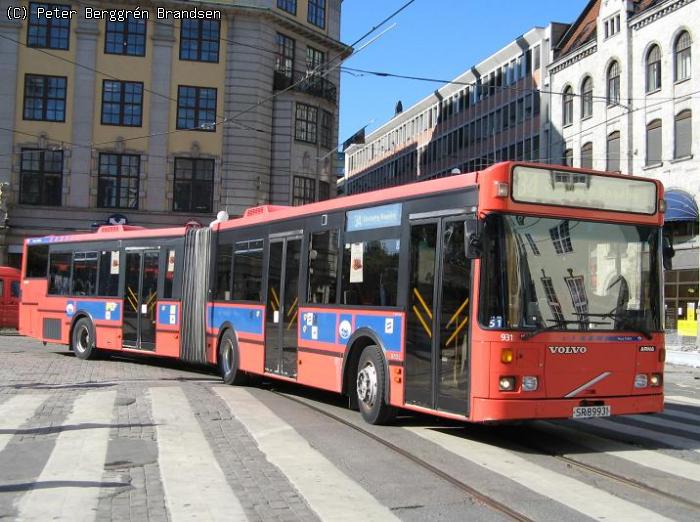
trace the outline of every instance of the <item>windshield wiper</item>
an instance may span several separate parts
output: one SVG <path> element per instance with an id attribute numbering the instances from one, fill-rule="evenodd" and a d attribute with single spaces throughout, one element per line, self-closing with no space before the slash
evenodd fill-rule
<path id="1" fill-rule="evenodd" d="M 607 324 L 603 322 L 592 322 L 588 321 L 584 323 L 582 320 L 557 320 L 554 324 L 536 329 L 532 331 L 521 333 L 521 340 L 527 340 L 543 332 L 553 330 L 560 326 L 570 324 Z"/>
<path id="2" fill-rule="evenodd" d="M 613 310 L 607 313 L 574 313 L 574 315 L 579 315 L 589 317 L 594 317 L 609 318 L 618 323 L 619 330 L 625 330 L 641 334 L 648 340 L 653 339 L 651 332 L 637 325 L 635 325 L 628 321 L 623 315 Z M 598 323 L 602 325 L 606 323 Z"/>

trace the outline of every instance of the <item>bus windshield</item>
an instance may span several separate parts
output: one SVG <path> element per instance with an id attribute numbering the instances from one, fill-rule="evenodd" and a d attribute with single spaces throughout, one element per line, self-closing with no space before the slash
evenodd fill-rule
<path id="1" fill-rule="evenodd" d="M 545 328 L 555 330 L 584 330 L 653 332 L 661 329 L 658 247 L 659 231 L 656 227 L 510 215 L 491 215 L 486 220 L 483 237 L 482 276 L 480 318 L 483 325 L 490 328 L 537 330 Z"/>

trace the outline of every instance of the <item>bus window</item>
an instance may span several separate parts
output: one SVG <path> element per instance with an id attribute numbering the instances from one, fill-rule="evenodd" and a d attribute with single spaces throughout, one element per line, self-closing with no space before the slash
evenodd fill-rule
<path id="1" fill-rule="evenodd" d="M 309 252 L 309 273 L 308 302 L 319 304 L 336 304 L 336 298 L 339 251 L 338 238 L 339 234 L 336 229 L 312 234 Z"/>
<path id="2" fill-rule="evenodd" d="M 102 251 L 99 263 L 99 295 L 105 297 L 117 297 L 119 294 L 119 273 L 120 269 L 119 258 L 119 251 Z"/>
<path id="3" fill-rule="evenodd" d="M 234 254 L 234 277 L 233 300 L 253 301 L 262 302 L 262 293 L 263 243 L 262 239 L 250 241 L 236 243 Z"/>
<path id="4" fill-rule="evenodd" d="M 20 296 L 20 285 L 19 281 L 15 280 L 14 280 L 12 281 L 11 282 L 11 297 L 15 298 L 19 298 Z"/>
<path id="5" fill-rule="evenodd" d="M 97 284 L 98 256 L 98 252 L 76 252 L 73 257 L 73 269 L 72 294 L 78 296 L 94 296 L 96 292 Z"/>
<path id="6" fill-rule="evenodd" d="M 350 305 L 381 306 L 396 306 L 397 298 L 399 254 L 400 243 L 399 239 L 388 239 L 345 244 L 343 263 L 343 304 Z"/>
<path id="7" fill-rule="evenodd" d="M 171 248 L 168 252 L 167 263 L 164 282 L 163 297 L 167 299 L 172 298 L 173 292 L 173 287 L 175 272 L 175 250 Z"/>
<path id="8" fill-rule="evenodd" d="M 69 295 L 70 291 L 70 286 L 72 253 L 51 253 L 49 257 L 49 282 L 48 295 Z"/>
<path id="9" fill-rule="evenodd" d="M 0 297 L 3 297 L 4 295 L 4 284 L 5 280 L 4 279 L 0 279 Z"/>
<path id="10" fill-rule="evenodd" d="M 222 244 L 217 247 L 216 262 L 216 287 L 215 300 L 225 300 L 227 301 L 231 299 L 231 280 L 232 258 L 232 244 Z"/>
<path id="11" fill-rule="evenodd" d="M 28 246 L 27 253 L 28 258 L 27 262 L 26 273 L 26 278 L 46 278 L 47 274 L 48 258 L 48 245 L 38 245 L 36 246 Z"/>

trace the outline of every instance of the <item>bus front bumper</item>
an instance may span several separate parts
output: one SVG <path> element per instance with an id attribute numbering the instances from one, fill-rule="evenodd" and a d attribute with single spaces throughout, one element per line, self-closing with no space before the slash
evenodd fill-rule
<path id="1" fill-rule="evenodd" d="M 487 422 L 532 419 L 553 419 L 574 418 L 574 408 L 591 405 L 600 405 L 609 406 L 609 412 L 611 416 L 630 414 L 655 413 L 663 412 L 664 394 L 660 394 L 620 397 L 597 397 L 584 400 L 579 398 L 573 399 L 496 399 L 474 398 L 472 402 L 472 410 L 469 419 L 474 422 Z"/>

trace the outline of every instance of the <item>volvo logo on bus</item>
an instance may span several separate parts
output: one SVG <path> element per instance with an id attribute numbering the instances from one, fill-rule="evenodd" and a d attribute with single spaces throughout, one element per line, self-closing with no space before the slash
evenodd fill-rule
<path id="1" fill-rule="evenodd" d="M 548 349 L 553 354 L 583 354 L 587 352 L 587 346 L 549 346 Z"/>

